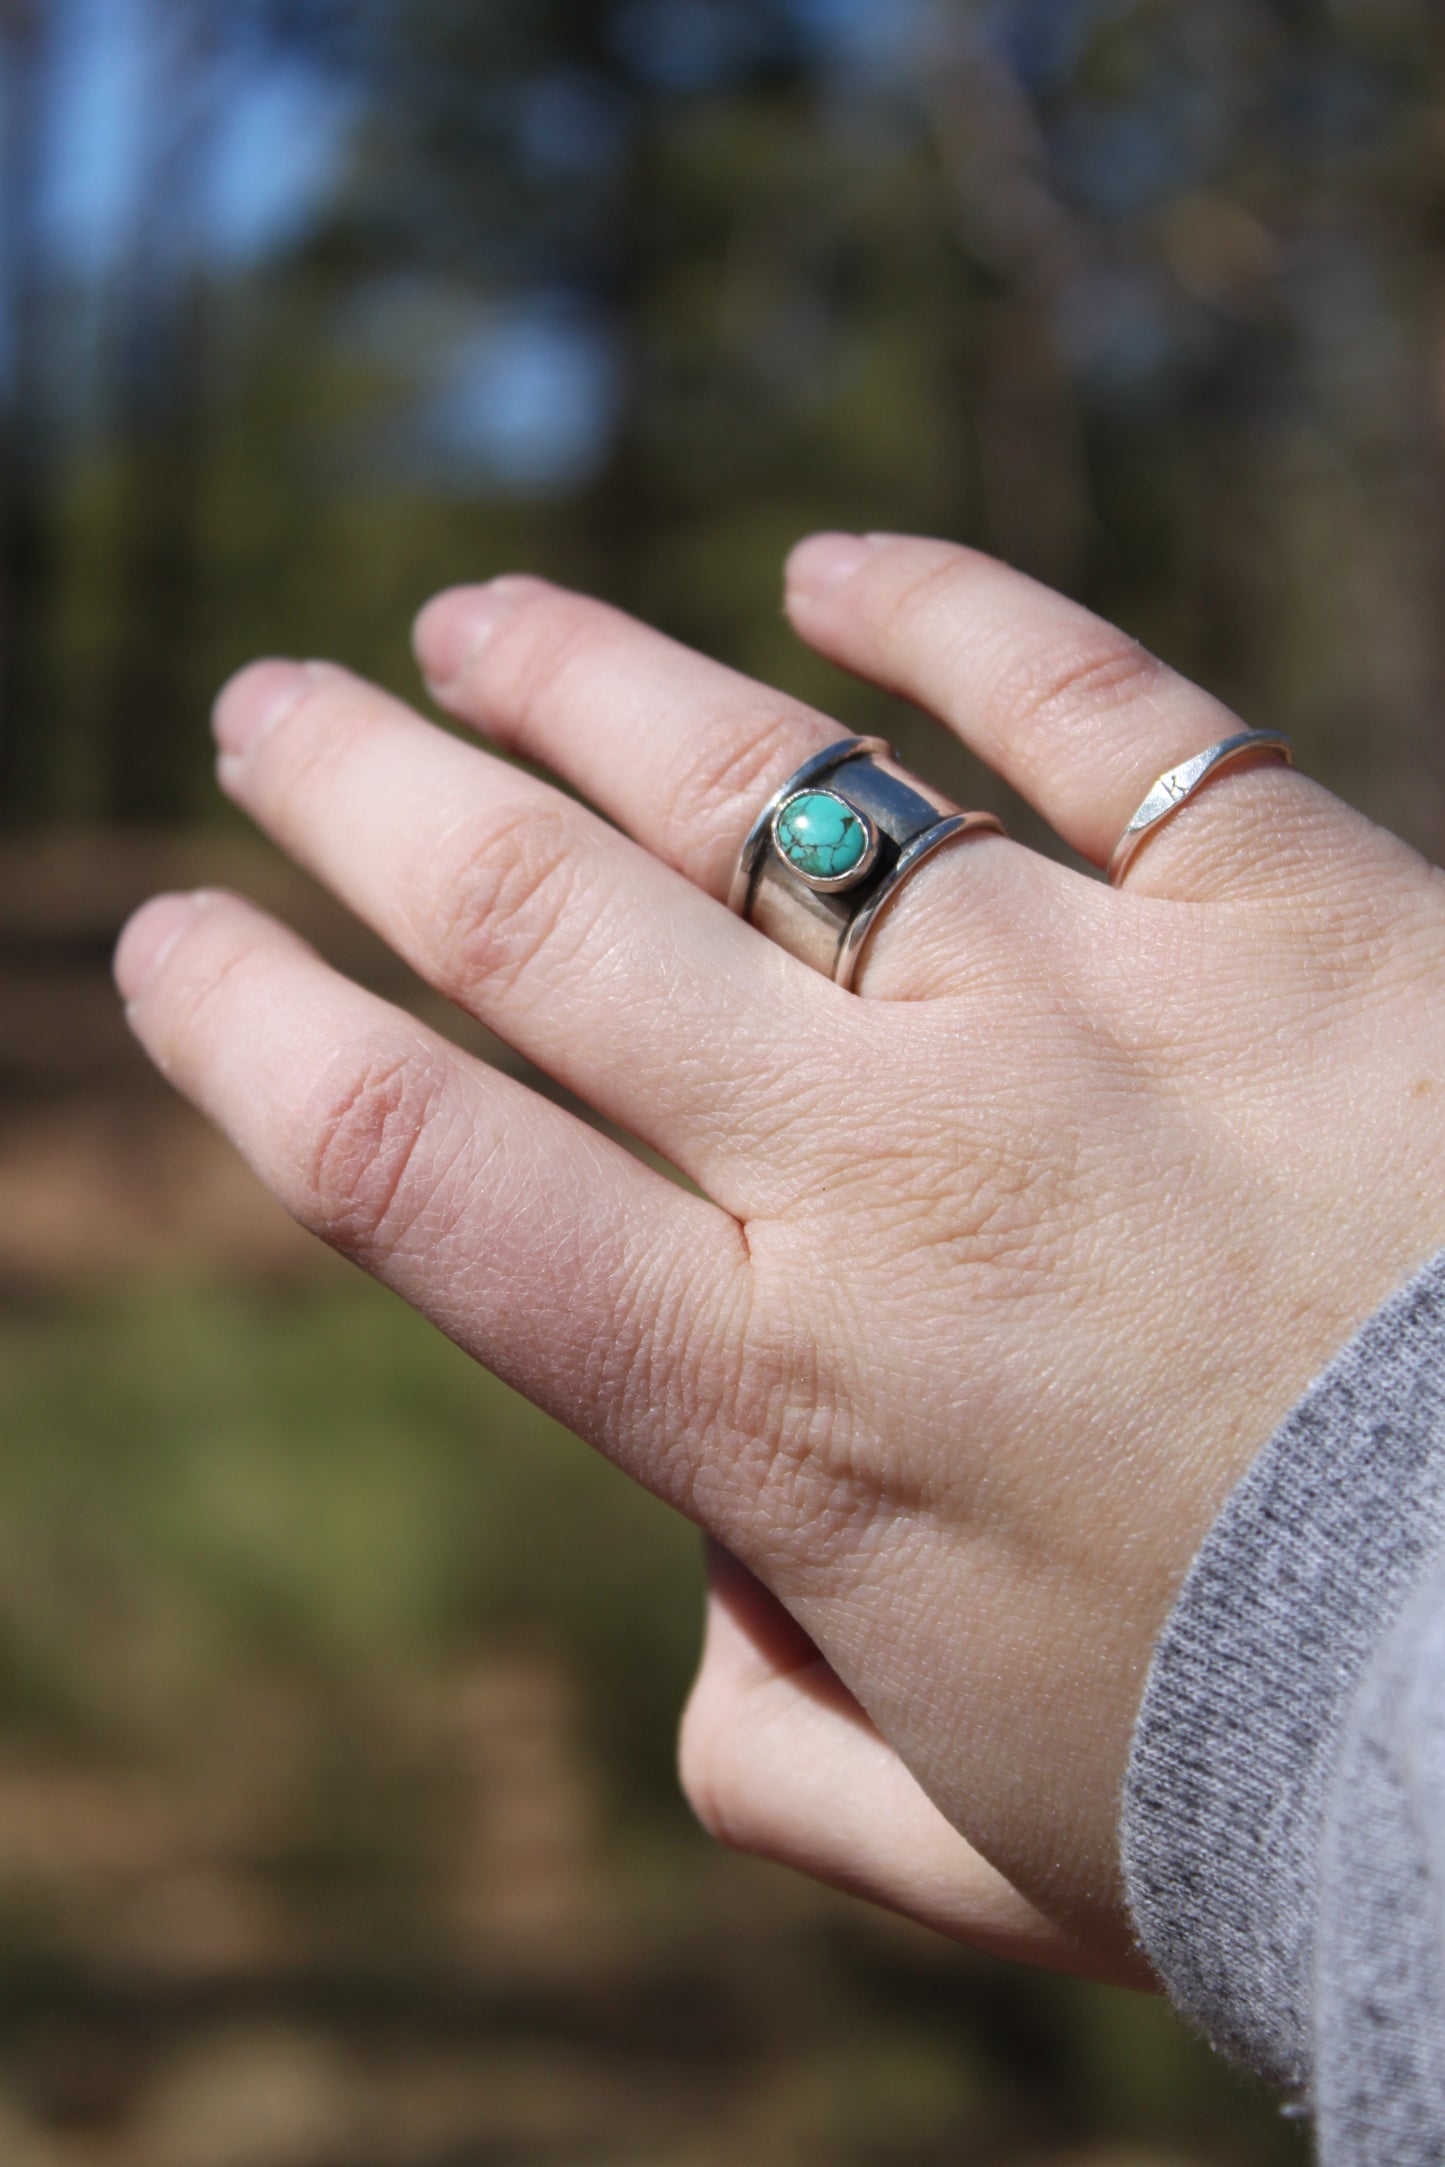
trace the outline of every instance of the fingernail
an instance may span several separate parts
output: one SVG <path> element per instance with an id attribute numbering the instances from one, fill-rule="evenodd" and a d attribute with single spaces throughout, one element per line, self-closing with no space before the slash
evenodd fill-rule
<path id="1" fill-rule="evenodd" d="M 786 569 L 786 584 L 789 591 L 807 596 L 820 596 L 834 589 L 853 576 L 872 555 L 872 544 L 864 537 L 840 533 L 827 533 L 809 537 L 796 546 L 788 558 Z"/>
<path id="2" fill-rule="evenodd" d="M 218 695 L 212 714 L 213 734 L 222 752 L 238 758 L 248 755 L 265 734 L 293 708 L 315 680 L 309 666 L 293 661 L 271 659 L 248 665 L 229 680 Z"/>
<path id="3" fill-rule="evenodd" d="M 113 972 L 118 991 L 128 1005 L 141 996 L 173 946 L 195 915 L 198 905 L 195 895 L 169 894 L 152 899 L 134 914 L 123 929 L 114 955 Z"/>
<path id="4" fill-rule="evenodd" d="M 516 598 L 516 584 L 504 578 L 479 586 L 451 589 L 431 599 L 420 612 L 413 627 L 414 650 L 429 687 L 439 695 L 456 686 Z"/>

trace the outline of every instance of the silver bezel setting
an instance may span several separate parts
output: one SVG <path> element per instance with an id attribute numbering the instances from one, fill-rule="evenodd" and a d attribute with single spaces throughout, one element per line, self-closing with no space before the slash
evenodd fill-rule
<path id="1" fill-rule="evenodd" d="M 772 847 L 791 875 L 815 893 L 839 893 L 854 888 L 867 878 L 876 864 L 880 843 L 880 832 L 869 815 L 837 790 L 820 781 L 791 791 L 776 808 L 768 825 Z M 864 851 L 858 861 L 840 876 L 820 876 L 809 874 L 794 861 L 783 848 L 778 834 L 779 826 L 791 806 L 802 798 L 826 797 L 841 805 L 863 830 L 865 839 Z"/>
<path id="2" fill-rule="evenodd" d="M 953 839 L 1004 831 L 996 816 L 979 812 L 961 813 L 944 796 L 903 769 L 885 739 L 850 737 L 835 741 L 804 761 L 757 811 L 740 851 L 728 894 L 729 907 L 788 953 L 848 991 L 853 986 L 860 959 L 876 923 L 889 910 L 918 866 Z M 812 880 L 788 858 L 776 841 L 775 822 L 790 802 L 811 791 L 835 797 L 877 837 L 876 848 L 840 879 Z"/>

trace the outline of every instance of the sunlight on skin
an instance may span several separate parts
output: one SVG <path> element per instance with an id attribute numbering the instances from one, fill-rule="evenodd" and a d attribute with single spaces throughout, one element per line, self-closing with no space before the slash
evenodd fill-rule
<path id="1" fill-rule="evenodd" d="M 438 598 L 417 627 L 423 674 L 452 714 L 564 778 L 607 818 L 441 731 L 341 669 L 268 662 L 232 681 L 216 710 L 223 786 L 440 990 L 691 1179 L 694 1195 L 334 973 L 275 923 L 226 896 L 162 900 L 131 922 L 116 964 L 134 1028 L 157 1062 L 222 1126 L 296 1215 L 405 1295 L 462 1345 L 711 1531 L 805 1636 L 760 1696 L 753 1658 L 717 1619 L 686 1749 L 703 1812 L 747 1840 L 997 1949 L 1132 1976 L 1115 1845 L 1119 1790 L 1149 1653 L 1205 1528 L 1278 1419 L 1355 1326 L 1445 1235 L 1445 1094 L 1420 1090 L 1445 1067 L 1445 903 L 1427 865 L 1299 774 L 1261 767 L 1220 779 L 1147 844 L 1118 893 L 997 837 L 951 849 L 921 873 L 866 950 L 857 999 L 812 974 L 719 905 L 756 807 L 840 726 L 583 598 L 517 578 Z M 1238 727 L 1224 709 L 1087 613 L 977 553 L 909 538 L 824 536 L 794 554 L 787 597 L 794 626 L 823 654 L 934 711 L 1097 865 L 1157 774 Z M 847 1830 L 801 1773 L 827 1759 L 851 1789 Z"/>

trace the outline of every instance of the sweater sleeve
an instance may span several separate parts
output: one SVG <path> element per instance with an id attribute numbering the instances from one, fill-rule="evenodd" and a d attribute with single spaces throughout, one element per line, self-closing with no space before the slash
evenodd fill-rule
<path id="1" fill-rule="evenodd" d="M 1445 1397 L 1445 1251 L 1372 1316 L 1286 1418 L 1229 1500 L 1197 1555 L 1151 1663 L 1126 1779 L 1121 1841 L 1128 1897 L 1144 1951 L 1174 2002 L 1219 2046 L 1315 2112 L 1325 2167 L 1413 2167 L 1445 2158 Z"/>

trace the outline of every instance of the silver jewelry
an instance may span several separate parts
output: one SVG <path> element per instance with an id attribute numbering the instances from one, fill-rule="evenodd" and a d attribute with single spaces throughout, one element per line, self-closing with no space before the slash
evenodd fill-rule
<path id="1" fill-rule="evenodd" d="M 1280 732 L 1265 730 L 1247 730 L 1225 738 L 1189 760 L 1165 772 L 1155 782 L 1125 828 L 1108 862 L 1107 880 L 1116 887 L 1143 843 L 1207 782 L 1244 759 L 1268 752 L 1292 767 L 1294 758 L 1291 740 Z"/>
<path id="2" fill-rule="evenodd" d="M 755 820 L 742 849 L 729 896 L 730 907 L 794 955 L 847 989 L 851 988 L 868 935 L 914 871 L 941 846 L 965 835 L 1005 832 L 991 813 L 962 813 L 943 796 L 904 768 L 883 739 L 851 737 L 839 740 L 805 762 L 770 798 Z"/>

